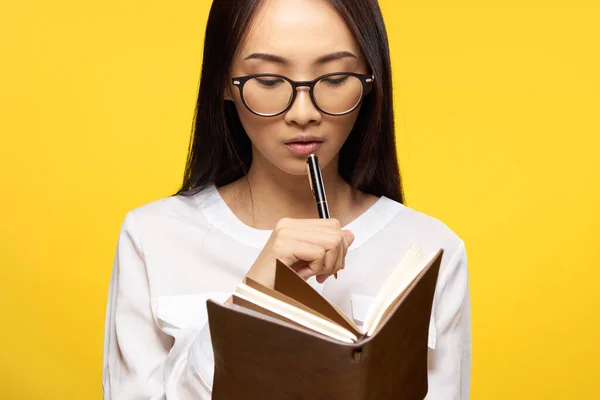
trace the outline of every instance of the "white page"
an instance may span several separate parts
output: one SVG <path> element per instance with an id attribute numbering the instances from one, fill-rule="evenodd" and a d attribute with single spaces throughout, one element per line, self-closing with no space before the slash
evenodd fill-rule
<path id="1" fill-rule="evenodd" d="M 411 245 L 401 260 L 399 264 L 393 271 L 377 294 L 365 318 L 362 329 L 364 333 L 368 332 L 380 311 L 384 306 L 384 304 L 393 294 L 399 288 L 397 287 L 408 286 L 406 279 L 407 271 L 412 270 L 411 266 L 418 263 L 422 256 L 421 248 Z"/>
<path id="2" fill-rule="evenodd" d="M 354 343 L 358 338 L 351 332 L 334 323 L 323 319 L 280 300 L 267 295 L 247 285 L 242 283 L 238 287 L 234 295 L 275 313 L 283 317 L 296 322 L 314 331 L 347 343 Z"/>
<path id="3" fill-rule="evenodd" d="M 383 306 L 379 311 L 368 330 L 367 334 L 368 336 L 372 335 L 378 326 L 385 313 L 395 300 L 402 295 L 435 256 L 438 252 L 432 252 L 426 257 L 419 260 L 414 260 L 408 267 L 399 279 L 400 284 L 392 295 L 387 298 Z"/>

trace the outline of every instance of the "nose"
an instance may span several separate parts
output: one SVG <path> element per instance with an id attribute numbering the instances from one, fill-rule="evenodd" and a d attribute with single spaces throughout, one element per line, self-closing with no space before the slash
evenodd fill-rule
<path id="1" fill-rule="evenodd" d="M 285 114 L 285 118 L 286 122 L 303 126 L 312 123 L 318 123 L 321 121 L 322 115 L 312 102 L 310 95 L 310 89 L 307 87 L 298 87 L 296 97 L 292 106 Z"/>

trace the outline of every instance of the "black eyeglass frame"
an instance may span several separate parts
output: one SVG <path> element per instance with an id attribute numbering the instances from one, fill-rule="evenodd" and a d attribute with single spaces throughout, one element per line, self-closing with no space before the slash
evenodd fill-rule
<path id="1" fill-rule="evenodd" d="M 264 117 L 274 117 L 282 114 L 288 111 L 293 105 L 297 95 L 297 87 L 310 87 L 309 93 L 312 103 L 322 113 L 333 116 L 342 116 L 353 112 L 362 102 L 364 97 L 370 93 L 372 88 L 371 86 L 375 79 L 374 75 L 361 74 L 349 72 L 336 72 L 326 74 L 318 77 L 311 81 L 294 81 L 285 76 L 276 74 L 256 74 L 232 78 L 231 83 L 239 89 L 240 96 L 245 107 L 251 112 L 256 115 Z M 249 80 L 260 77 L 274 77 L 286 80 L 292 87 L 292 95 L 288 104 L 283 111 L 273 114 L 264 114 L 254 111 L 246 102 L 243 95 L 243 87 Z M 322 109 L 317 103 L 314 96 L 314 89 L 317 83 L 323 79 L 332 76 L 338 76 L 343 75 L 356 77 L 362 82 L 362 91 L 361 98 L 354 107 L 349 110 L 342 113 L 330 113 Z"/>

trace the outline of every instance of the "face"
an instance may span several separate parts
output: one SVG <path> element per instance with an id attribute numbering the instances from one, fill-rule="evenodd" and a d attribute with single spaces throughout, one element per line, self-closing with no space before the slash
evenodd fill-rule
<path id="1" fill-rule="evenodd" d="M 327 0 L 265 0 L 256 12 L 253 22 L 231 66 L 230 77 L 240 77 L 255 74 L 275 74 L 287 77 L 294 81 L 311 81 L 322 75 L 336 72 L 369 73 L 364 57 L 355 38 L 342 18 Z M 295 99 L 291 107 L 285 113 L 272 117 L 259 116 L 247 109 L 243 102 L 238 89 L 229 79 L 225 97 L 235 103 L 241 122 L 253 145 L 253 163 L 275 167 L 291 175 L 306 174 L 306 159 L 311 152 L 317 154 L 322 167 L 337 164 L 338 154 L 351 131 L 360 110 L 360 106 L 350 113 L 340 116 L 327 115 L 316 108 L 311 99 L 308 87 L 298 87 Z M 266 105 L 281 96 L 281 81 L 259 81 L 263 91 L 250 92 L 250 83 L 246 84 L 244 90 L 246 101 L 253 92 L 255 102 Z M 338 102 L 335 95 L 327 97 L 328 89 L 323 86 L 320 93 L 324 102 L 331 102 L 333 107 L 348 100 L 341 98 Z M 323 85 L 340 85 L 335 76 Z M 301 144 L 295 142 L 308 139 L 312 142 Z"/>

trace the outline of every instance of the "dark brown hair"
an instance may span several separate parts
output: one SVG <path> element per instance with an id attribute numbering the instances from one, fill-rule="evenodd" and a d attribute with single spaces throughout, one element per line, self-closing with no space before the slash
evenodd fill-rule
<path id="1" fill-rule="evenodd" d="M 224 91 L 229 79 L 228 73 L 235 54 L 251 22 L 253 14 L 262 0 L 214 0 L 210 12 L 206 29 L 202 73 L 194 118 L 193 134 L 191 139 L 183 183 L 177 194 L 190 195 L 197 193 L 208 185 L 214 184 L 218 187 L 228 184 L 246 175 L 252 161 L 251 143 L 242 126 L 233 102 L 224 100 Z M 377 196 L 385 196 L 402 203 L 403 197 L 395 145 L 391 66 L 388 41 L 383 19 L 377 0 L 329 0 L 347 23 L 357 40 L 375 79 L 373 90 L 365 97 L 355 124 L 347 140 L 340 150 L 339 173 L 348 183 L 364 192 Z"/>

